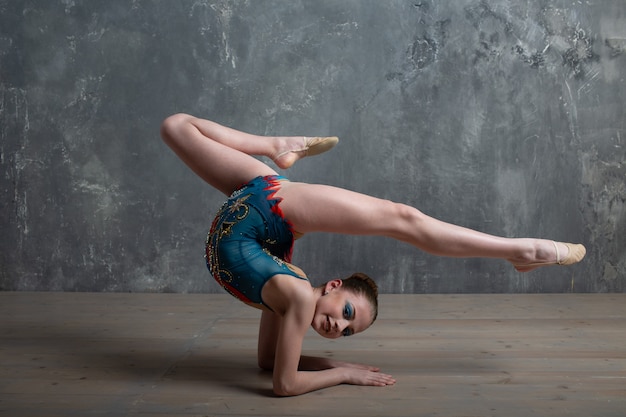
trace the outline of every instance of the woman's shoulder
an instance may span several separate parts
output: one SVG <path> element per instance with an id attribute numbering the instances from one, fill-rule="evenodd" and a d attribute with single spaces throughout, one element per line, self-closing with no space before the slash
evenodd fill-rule
<path id="1" fill-rule="evenodd" d="M 275 311 L 285 311 L 289 310 L 294 306 L 299 306 L 303 309 L 312 308 L 314 311 L 315 303 L 315 299 L 314 290 L 309 281 L 304 279 L 300 279 L 288 274 L 277 274 L 267 281 L 262 290 L 262 296 L 265 303 Z"/>
<path id="2" fill-rule="evenodd" d="M 306 274 L 302 269 L 297 266 L 287 262 L 285 262 L 285 264 L 289 269 L 297 274 L 302 278 L 306 278 L 308 282 L 308 278 Z"/>

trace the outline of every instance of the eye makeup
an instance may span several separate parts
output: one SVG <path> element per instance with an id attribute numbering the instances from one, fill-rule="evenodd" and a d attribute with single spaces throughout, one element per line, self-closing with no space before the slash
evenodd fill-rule
<path id="1" fill-rule="evenodd" d="M 349 303 L 346 303 L 345 307 L 344 308 L 344 317 L 349 320 L 353 320 L 354 318 L 354 310 L 353 306 Z"/>
<path id="2" fill-rule="evenodd" d="M 348 320 L 354 320 L 355 314 L 354 308 L 351 303 L 346 303 L 343 313 L 345 318 Z M 348 327 L 342 331 L 343 336 L 350 336 L 354 333 L 352 329 Z"/>

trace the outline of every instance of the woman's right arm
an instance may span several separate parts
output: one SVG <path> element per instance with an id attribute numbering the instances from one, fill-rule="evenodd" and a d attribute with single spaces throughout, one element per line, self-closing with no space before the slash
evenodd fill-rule
<path id="1" fill-rule="evenodd" d="M 286 294 L 289 302 L 285 309 L 281 313 L 281 318 L 268 328 L 268 334 L 259 338 L 259 364 L 266 368 L 273 364 L 273 387 L 274 393 L 280 396 L 289 396 L 298 395 L 320 389 L 345 383 L 359 385 L 384 386 L 396 383 L 391 376 L 377 372 L 370 368 L 344 366 L 330 368 L 312 372 L 299 370 L 303 341 L 312 320 L 315 308 L 314 301 L 310 296 L 310 291 L 300 291 L 292 287 L 296 291 Z M 275 352 L 272 361 L 271 352 L 273 347 Z"/>
<path id="2" fill-rule="evenodd" d="M 392 385 L 396 382 L 391 376 L 366 369 L 351 367 L 338 367 L 317 371 L 299 371 L 298 367 L 303 340 L 310 323 L 310 317 L 307 322 L 303 322 L 299 310 L 283 316 L 276 346 L 276 351 L 273 375 L 273 389 L 275 394 L 281 396 L 294 396 L 324 388 L 346 383 L 346 384 L 380 386 Z"/>
<path id="3" fill-rule="evenodd" d="M 263 309 L 260 322 L 258 344 L 258 364 L 260 368 L 269 371 L 273 371 L 275 358 L 276 346 L 281 320 L 280 315 L 274 313 Z M 300 356 L 298 369 L 302 371 L 316 371 L 340 367 L 349 367 L 378 372 L 379 368 L 374 366 L 345 362 L 323 357 L 305 356 Z"/>

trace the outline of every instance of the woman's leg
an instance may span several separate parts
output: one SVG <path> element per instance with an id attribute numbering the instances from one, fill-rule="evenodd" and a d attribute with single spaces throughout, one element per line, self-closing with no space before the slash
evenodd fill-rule
<path id="1" fill-rule="evenodd" d="M 301 151 L 311 142 L 305 137 L 273 137 L 253 135 L 223 126 L 211 121 L 184 114 L 177 114 L 166 118 L 161 127 L 161 137 L 173 150 L 194 172 L 208 183 L 229 196 L 236 188 L 258 176 L 277 175 L 276 171 L 250 155 L 266 156 L 272 158 L 282 168 L 289 167 L 297 160 L 307 154 Z"/>
<path id="2" fill-rule="evenodd" d="M 281 208 L 286 217 L 293 223 L 296 230 L 303 233 L 318 231 L 360 235 L 382 235 L 406 242 L 427 252 L 436 255 L 454 257 L 484 257 L 505 259 L 517 266 L 519 271 L 527 271 L 536 268 L 523 266 L 527 264 L 557 261 L 556 249 L 552 241 L 540 239 L 515 239 L 498 237 L 440 221 L 424 214 L 413 207 L 330 186 L 299 183 L 288 183 L 283 186 L 278 195 L 283 198 Z M 563 243 L 557 243 L 561 259 L 567 258 L 569 249 Z"/>
<path id="3" fill-rule="evenodd" d="M 282 197 L 281 208 L 296 230 L 303 233 L 318 231 L 351 234 L 382 235 L 404 241 L 432 254 L 455 257 L 488 257 L 506 259 L 516 265 L 555 261 L 558 257 L 551 241 L 536 239 L 513 239 L 497 237 L 436 220 L 411 207 L 334 187 L 299 183 L 284 183 L 277 197 Z M 273 169 L 250 155 L 259 155 L 271 157 L 281 167 L 288 167 L 307 153 L 299 153 L 311 143 L 305 137 L 270 137 L 247 134 L 210 121 L 183 114 L 177 114 L 166 119 L 162 124 L 161 133 L 164 140 L 192 170 L 207 182 L 228 196 L 242 184 L 258 176 L 277 174 Z M 567 245 L 559 243 L 558 252 L 565 258 L 569 257 Z M 517 267 L 525 272 L 533 267 Z"/>

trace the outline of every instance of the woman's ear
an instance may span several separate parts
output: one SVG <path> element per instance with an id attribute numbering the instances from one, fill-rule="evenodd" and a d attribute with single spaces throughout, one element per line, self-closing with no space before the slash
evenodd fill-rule
<path id="1" fill-rule="evenodd" d="M 343 283 L 341 279 L 336 279 L 334 280 L 329 281 L 324 285 L 324 289 L 323 294 L 325 295 L 336 289 L 341 288 L 342 284 Z"/>

